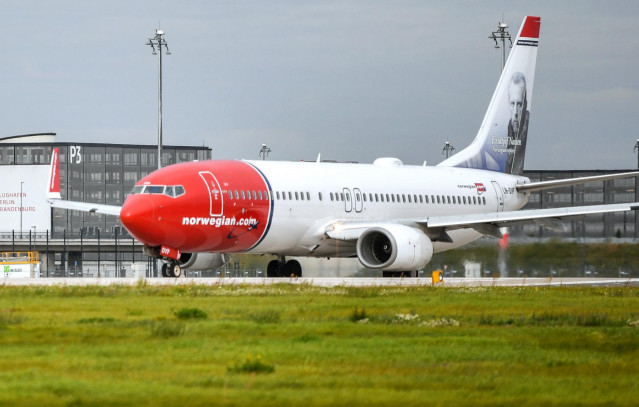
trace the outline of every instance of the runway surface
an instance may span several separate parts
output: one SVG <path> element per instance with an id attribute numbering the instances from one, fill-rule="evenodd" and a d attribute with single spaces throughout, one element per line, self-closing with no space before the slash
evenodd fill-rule
<path id="1" fill-rule="evenodd" d="M 244 284 L 259 285 L 282 284 L 302 284 L 325 287 L 348 286 L 356 287 L 377 286 L 429 286 L 433 285 L 431 278 L 333 278 L 327 277 L 305 278 L 230 278 L 223 278 L 8 278 L 0 279 L 0 285 L 11 286 L 21 286 L 34 285 L 47 286 L 51 285 L 72 286 L 101 285 L 135 285 L 143 282 L 152 285 L 176 285 L 191 284 L 214 285 L 239 285 Z M 496 286 L 505 287 L 540 286 L 639 286 L 639 278 L 448 278 L 443 282 L 434 285 L 445 287 L 459 287 Z"/>

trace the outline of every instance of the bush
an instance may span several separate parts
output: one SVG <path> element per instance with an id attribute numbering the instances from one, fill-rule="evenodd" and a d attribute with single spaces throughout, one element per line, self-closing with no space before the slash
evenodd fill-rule
<path id="1" fill-rule="evenodd" d="M 208 315 L 203 311 L 197 308 L 183 308 L 177 311 L 174 311 L 174 315 L 179 319 L 183 320 L 194 319 L 207 319 Z"/>
<path id="2" fill-rule="evenodd" d="M 230 373 L 253 373 L 258 374 L 262 373 L 266 374 L 274 372 L 275 366 L 271 364 L 264 362 L 259 354 L 254 358 L 249 354 L 244 362 L 234 364 L 233 366 L 229 366 L 226 370 Z"/>
<path id="3" fill-rule="evenodd" d="M 354 322 L 358 322 L 367 319 L 366 310 L 362 308 L 362 309 L 355 307 L 350 317 L 350 321 Z"/>

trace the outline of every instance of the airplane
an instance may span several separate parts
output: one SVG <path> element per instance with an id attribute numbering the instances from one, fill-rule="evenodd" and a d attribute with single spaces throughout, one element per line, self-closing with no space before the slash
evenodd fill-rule
<path id="1" fill-rule="evenodd" d="M 458 248 L 486 235 L 501 238 L 503 227 L 532 222 L 552 227 L 565 217 L 609 212 L 637 210 L 639 203 L 612 204 L 531 210 L 520 210 L 527 202 L 532 191 L 639 175 L 635 172 L 538 182 L 522 176 L 539 38 L 540 17 L 528 16 L 524 19 L 476 137 L 466 148 L 435 166 L 406 166 L 397 158 L 380 158 L 369 164 L 310 162 L 218 160 L 181 163 L 158 169 L 138 181 L 121 207 L 61 200 L 58 150 L 52 154 L 48 199 L 52 207 L 116 215 L 131 235 L 144 244 L 144 254 L 163 260 L 162 276 L 179 278 L 185 270 L 214 270 L 225 264 L 232 253 L 251 253 L 276 256 L 267 266 L 267 277 L 303 276 L 300 262 L 286 257 L 355 258 L 366 268 L 381 270 L 386 277 L 412 273 L 426 266 L 435 253 Z"/>

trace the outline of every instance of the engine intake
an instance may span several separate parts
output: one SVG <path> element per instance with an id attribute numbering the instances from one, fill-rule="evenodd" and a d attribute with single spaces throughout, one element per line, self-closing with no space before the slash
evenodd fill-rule
<path id="1" fill-rule="evenodd" d="M 182 269 L 205 271 L 212 271 L 221 267 L 229 261 L 229 256 L 221 253 L 182 253 L 180 260 L 180 265 Z"/>
<path id="2" fill-rule="evenodd" d="M 364 232 L 359 238 L 356 246 L 358 259 L 366 268 L 399 271 L 411 271 L 420 269 L 429 263 L 433 254 L 433 246 L 431 241 L 423 231 L 409 226 L 399 225 L 385 225 L 380 227 L 373 227 Z"/>

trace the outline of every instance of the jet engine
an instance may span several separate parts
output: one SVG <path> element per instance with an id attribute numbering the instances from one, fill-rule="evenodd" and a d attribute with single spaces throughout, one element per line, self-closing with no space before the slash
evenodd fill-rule
<path id="1" fill-rule="evenodd" d="M 181 254 L 179 263 L 181 268 L 184 269 L 204 271 L 210 271 L 215 270 L 227 263 L 230 259 L 229 255 L 218 253 L 205 253 L 202 252 L 198 253 L 183 253 Z"/>
<path id="2" fill-rule="evenodd" d="M 359 238 L 356 246 L 358 259 L 366 268 L 399 271 L 411 271 L 420 269 L 430 262 L 433 254 L 433 246 L 431 241 L 423 231 L 409 226 L 391 224 L 368 229 Z"/>

